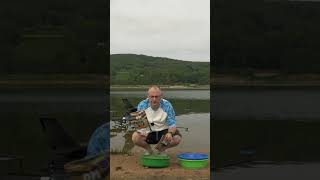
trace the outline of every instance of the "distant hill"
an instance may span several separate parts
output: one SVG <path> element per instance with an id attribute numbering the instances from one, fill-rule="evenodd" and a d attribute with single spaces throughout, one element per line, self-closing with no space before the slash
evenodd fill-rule
<path id="1" fill-rule="evenodd" d="M 143 55 L 129 54 L 114 54 L 110 56 L 110 65 L 111 85 L 117 85 L 126 84 L 131 85 L 154 84 L 164 84 L 168 85 L 185 84 L 198 84 L 205 85 L 209 84 L 210 70 L 210 66 L 209 62 L 193 62 L 187 61 L 177 60 L 161 57 L 155 57 Z"/>

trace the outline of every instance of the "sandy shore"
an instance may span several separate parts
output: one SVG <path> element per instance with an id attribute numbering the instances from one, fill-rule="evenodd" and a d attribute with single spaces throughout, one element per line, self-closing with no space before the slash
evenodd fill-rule
<path id="1" fill-rule="evenodd" d="M 170 163 L 169 167 L 165 168 L 145 168 L 139 164 L 139 158 L 143 153 L 142 148 L 134 147 L 130 155 L 124 154 L 115 154 L 117 155 L 111 154 L 110 157 L 110 176 L 111 176 L 110 180 L 137 180 L 135 179 L 144 180 L 158 180 L 162 179 L 169 180 L 210 180 L 210 168 L 209 166 L 203 169 L 195 170 L 185 169 L 180 166 L 177 161 L 176 154 L 184 152 L 182 150 L 173 148 L 168 150 L 168 154 L 170 157 Z M 195 152 L 200 152 L 209 154 L 209 150 L 200 150 Z"/>

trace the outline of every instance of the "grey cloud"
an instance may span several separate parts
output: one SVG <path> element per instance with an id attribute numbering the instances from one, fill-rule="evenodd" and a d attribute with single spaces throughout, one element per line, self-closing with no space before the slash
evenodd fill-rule
<path id="1" fill-rule="evenodd" d="M 184 60 L 201 61 L 210 61 L 210 23 L 209 0 L 185 0 L 186 5 L 182 4 L 179 7 L 165 8 L 167 4 L 179 4 L 182 0 L 173 0 L 169 3 L 167 0 L 161 1 L 157 1 L 149 0 L 147 5 L 143 3 L 148 1 L 141 0 L 118 0 L 113 10 L 114 1 L 111 1 L 111 21 L 110 25 L 111 37 L 111 54 L 126 53 L 131 53 L 144 54 L 154 56 L 159 56 Z M 204 3 L 203 6 L 195 3 Z M 174 11 L 178 12 L 175 15 Z"/>

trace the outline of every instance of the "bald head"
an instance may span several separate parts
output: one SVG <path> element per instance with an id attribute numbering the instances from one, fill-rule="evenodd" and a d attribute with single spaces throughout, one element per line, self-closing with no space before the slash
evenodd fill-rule
<path id="1" fill-rule="evenodd" d="M 161 92 L 159 93 L 162 94 L 162 92 L 159 86 L 154 85 L 150 87 L 149 86 L 148 93 L 148 94 L 153 91 Z"/>
<path id="2" fill-rule="evenodd" d="M 158 109 L 160 105 L 160 101 L 162 94 L 160 87 L 156 86 L 151 86 L 148 90 L 148 97 L 150 105 L 152 109 Z"/>

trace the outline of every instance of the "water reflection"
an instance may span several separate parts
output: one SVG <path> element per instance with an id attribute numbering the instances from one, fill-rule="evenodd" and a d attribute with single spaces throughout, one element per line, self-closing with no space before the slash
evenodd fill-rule
<path id="1" fill-rule="evenodd" d="M 261 180 L 274 179 L 289 179 L 296 180 L 306 178 L 307 173 L 314 174 L 319 171 L 320 165 L 320 144 L 319 140 L 320 136 L 320 122 L 318 121 L 271 120 L 215 120 L 211 129 L 214 133 L 213 140 L 213 153 L 211 157 L 212 162 L 211 167 L 211 178 L 216 179 L 257 179 Z M 295 173 L 294 177 L 291 173 Z M 313 177 L 312 179 L 318 179 Z"/>
<path id="2" fill-rule="evenodd" d="M 49 171 L 48 167 L 52 158 L 48 141 L 48 138 L 41 127 L 40 118 L 56 118 L 67 132 L 80 144 L 87 145 L 90 136 L 97 127 L 106 121 L 106 116 L 105 112 L 106 106 L 106 96 L 104 90 L 86 89 L 56 89 L 52 88 L 44 89 L 39 89 L 34 88 L 30 89 L 8 89 L 6 92 L 0 91 L 0 116 L 2 123 L 0 133 L 0 155 L 13 155 L 23 157 L 23 166 L 20 170 L 27 174 L 31 172 L 41 175 L 48 175 Z M 0 162 L 0 175 L 11 173 L 20 173 L 19 162 L 9 161 L 2 158 Z"/>
<path id="3" fill-rule="evenodd" d="M 214 136 L 212 136 L 213 153 L 211 158 L 213 163 L 211 167 L 213 178 L 224 179 L 271 179 L 278 177 L 277 179 L 301 179 L 307 177 L 300 174 L 302 171 L 313 173 L 318 171 L 315 167 L 320 168 L 320 157 L 319 153 L 320 149 L 320 122 L 319 120 L 320 114 L 318 110 L 320 99 L 320 88 L 260 88 L 242 88 L 216 89 L 214 93 L 214 98 L 212 102 L 212 113 L 211 130 Z M 291 175 L 293 171 L 296 177 L 291 176 L 279 178 L 278 174 Z"/>
<path id="4" fill-rule="evenodd" d="M 320 149 L 320 142 L 318 141 L 320 137 L 320 121 L 295 121 L 289 120 L 285 121 L 269 120 L 259 121 L 249 120 L 245 121 L 233 120 L 218 120 L 213 122 L 213 131 L 215 132 L 215 136 L 213 136 L 214 158 L 215 163 L 214 168 L 220 168 L 233 163 L 251 161 L 272 161 L 276 162 L 295 161 L 299 162 L 308 161 L 320 161 L 320 154 L 318 153 Z"/>

